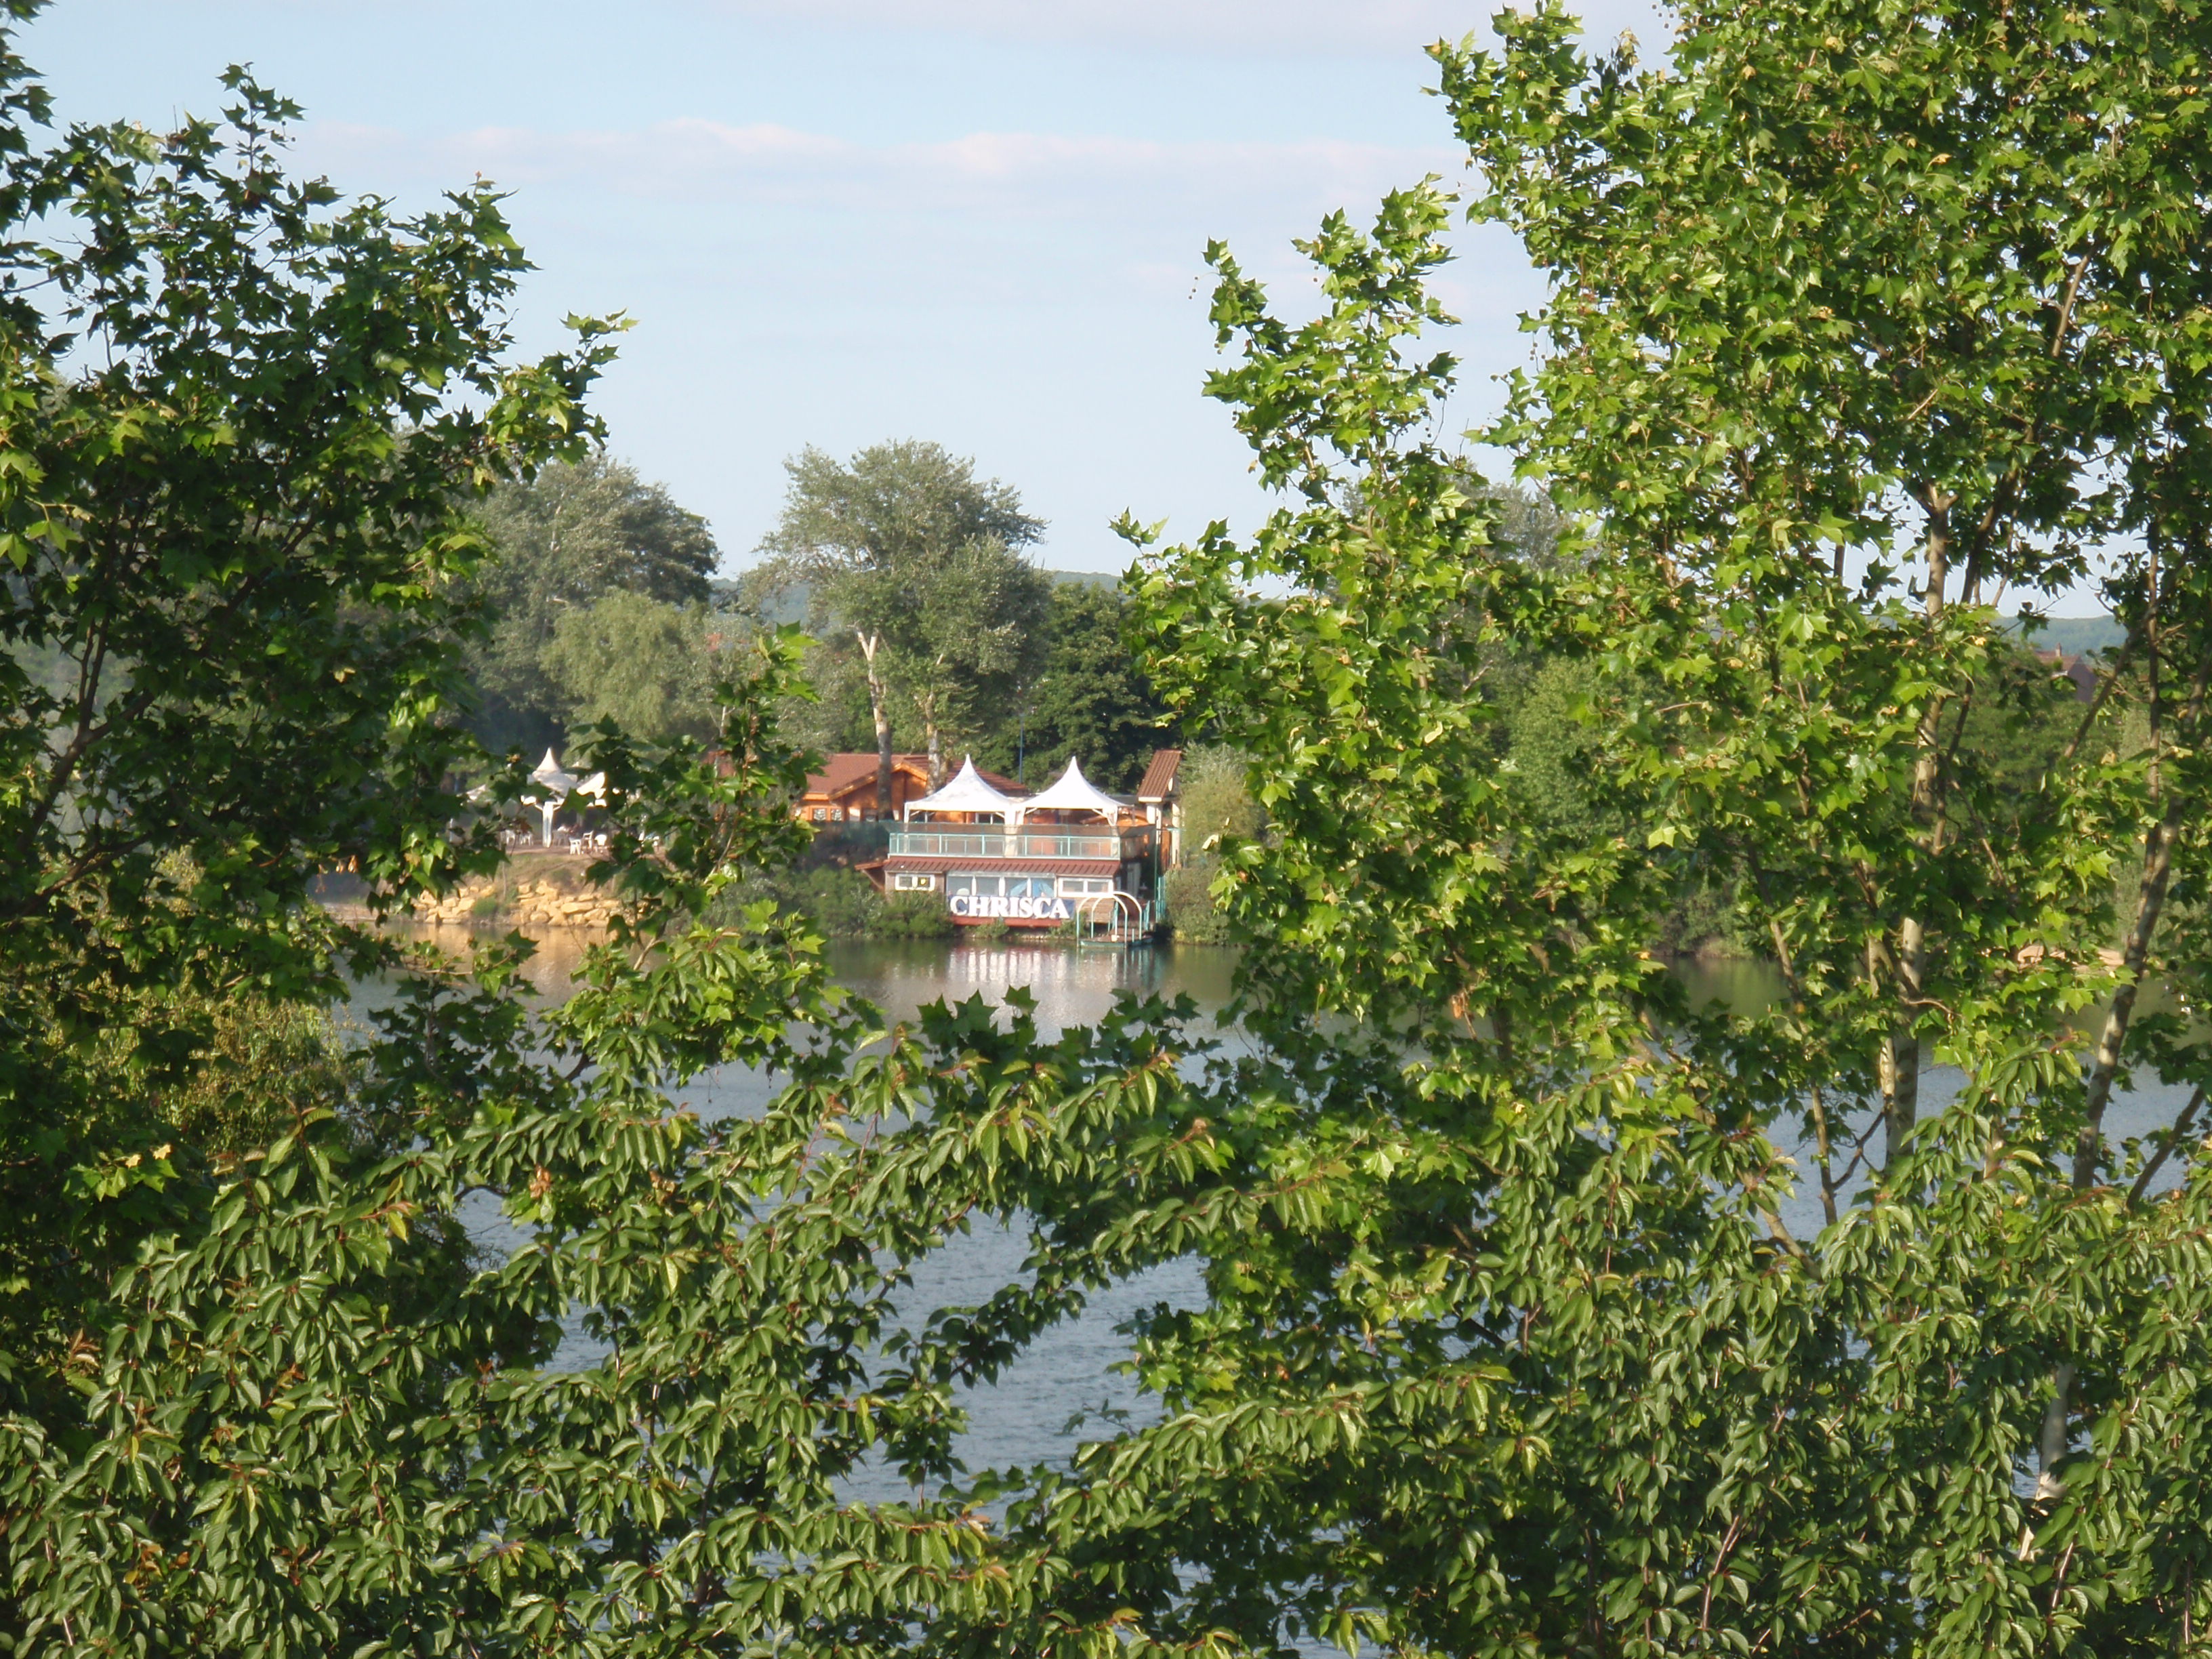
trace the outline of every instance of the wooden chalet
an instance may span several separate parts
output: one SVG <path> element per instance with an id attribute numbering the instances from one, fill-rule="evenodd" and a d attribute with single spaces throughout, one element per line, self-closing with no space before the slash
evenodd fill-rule
<path id="1" fill-rule="evenodd" d="M 878 817 L 876 792 L 878 757 L 875 752 L 840 752 L 827 757 L 822 771 L 810 775 L 804 792 L 793 806 L 794 817 L 817 823 L 870 821 Z M 929 794 L 927 757 L 922 754 L 895 754 L 893 759 L 891 820 L 898 819 L 907 804 Z M 1019 785 L 996 774 L 981 773 L 993 785 L 1006 793 L 1024 793 Z"/>

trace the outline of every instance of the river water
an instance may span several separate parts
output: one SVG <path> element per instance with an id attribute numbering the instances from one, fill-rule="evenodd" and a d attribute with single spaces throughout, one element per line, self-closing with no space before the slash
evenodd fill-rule
<path id="1" fill-rule="evenodd" d="M 1220 947 L 1155 946 L 1134 950 L 1018 945 L 962 946 L 934 942 L 833 943 L 825 951 L 836 979 L 897 1020 L 939 999 L 957 1002 L 978 993 L 995 1005 L 1017 986 L 1036 998 L 1037 1018 L 1047 1035 L 1103 1018 L 1120 993 L 1192 997 L 1209 1020 L 1230 999 L 1236 953 Z M 1142 1412 L 1134 1389 L 1112 1369 L 1129 1351 L 1117 1328 L 1148 1304 L 1199 1305 L 1201 1287 L 1194 1265 L 1177 1264 L 1119 1282 L 1099 1295 L 1080 1316 L 1044 1333 L 995 1383 L 969 1391 L 963 1401 L 972 1423 L 959 1453 L 971 1471 L 1065 1459 L 1079 1438 L 1069 1420 L 1079 1411 Z M 981 1223 L 921 1263 L 901 1309 L 915 1321 L 936 1307 L 975 1305 L 1022 1274 L 1029 1243 L 1023 1231 Z M 705 1076 L 672 1097 L 708 1120 L 761 1109 L 780 1084 L 773 1079 L 733 1066 Z M 544 935 L 527 972 L 542 995 L 557 1000 L 595 933 L 569 929 Z M 465 1208 L 464 1218 L 480 1241 L 495 1249 L 517 1248 L 523 1239 L 488 1199 Z M 906 1495 L 894 1474 L 885 1472 L 853 1482 L 848 1496 L 877 1502 Z M 579 1333 L 564 1344 L 553 1362 L 562 1368 L 588 1364 L 597 1357 L 593 1345 Z M 465 951 L 471 935 L 465 927 L 416 930 L 449 951 Z"/>
<path id="2" fill-rule="evenodd" d="M 1098 1019 L 1121 992 L 1191 996 L 1209 1019 L 1230 998 L 1236 954 L 1219 947 L 1159 946 L 1131 951 L 1014 945 L 972 946 L 915 942 L 831 945 L 827 953 L 836 979 L 897 1019 L 939 998 L 957 1001 L 978 993 L 994 1004 L 1017 986 L 1035 996 L 1040 1024 L 1049 1032 Z M 1128 1357 L 1128 1343 L 1117 1328 L 1146 1305 L 1197 1306 L 1202 1295 L 1195 1265 L 1179 1262 L 1129 1279 L 1102 1291 L 1082 1316 L 1045 1334 L 995 1382 L 965 1397 L 971 1426 L 959 1449 L 970 1470 L 1060 1460 L 1101 1430 L 1070 1427 L 1075 1413 L 1109 1409 L 1142 1421 L 1143 1404 L 1114 1365 Z M 922 1266 L 903 1304 L 917 1319 L 933 1307 L 975 1305 L 1021 1274 L 1029 1244 L 1023 1232 L 989 1224 L 951 1243 Z M 1771 971 L 1757 963 L 1685 963 L 1679 969 L 1693 996 L 1745 1012 L 1769 1002 L 1779 989 Z M 733 1066 L 701 1079 L 676 1097 L 708 1119 L 760 1109 L 776 1085 L 774 1080 Z M 2109 1128 L 2116 1137 L 2140 1135 L 2170 1121 L 2185 1091 L 2154 1085 L 2115 1100 Z M 548 998 L 559 998 L 591 935 L 569 931 L 542 939 L 531 977 Z M 1804 1179 L 1782 1217 L 1797 1237 L 1811 1238 L 1822 1224 L 1808 1148 L 1787 1148 L 1799 1155 Z M 491 1206 L 468 1216 L 472 1231 L 493 1248 L 520 1242 Z M 1923 1109 L 1934 1110 L 1956 1092 L 1959 1074 L 1936 1067 L 1923 1075 Z M 855 1481 L 849 1496 L 879 1500 L 902 1494 L 887 1474 Z M 556 1364 L 587 1364 L 595 1356 L 580 1334 L 562 1348 Z M 425 930 L 450 949 L 465 946 L 465 929 Z"/>

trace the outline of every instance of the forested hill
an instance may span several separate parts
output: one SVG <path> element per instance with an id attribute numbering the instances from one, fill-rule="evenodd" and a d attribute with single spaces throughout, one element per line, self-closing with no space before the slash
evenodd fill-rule
<path id="1" fill-rule="evenodd" d="M 2125 629 L 2110 616 L 2051 617 L 2033 635 L 2032 642 L 2040 649 L 2056 649 L 2069 656 L 2083 653 L 2108 650 L 2117 647 L 2124 640 Z"/>

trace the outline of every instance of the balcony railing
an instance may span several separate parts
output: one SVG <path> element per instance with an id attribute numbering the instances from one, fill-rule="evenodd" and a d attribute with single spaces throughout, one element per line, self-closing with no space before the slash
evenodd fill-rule
<path id="1" fill-rule="evenodd" d="M 1121 859 L 1124 854 L 1125 837 L 1106 834 L 1066 834 L 1036 831 L 896 830 L 890 835 L 890 856 L 965 857 L 984 859 Z M 1130 836 L 1125 843 L 1132 854 L 1138 851 L 1139 836 Z"/>

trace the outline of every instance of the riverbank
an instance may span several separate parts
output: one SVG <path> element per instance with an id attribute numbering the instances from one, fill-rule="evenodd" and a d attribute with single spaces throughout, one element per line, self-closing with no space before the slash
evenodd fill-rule
<path id="1" fill-rule="evenodd" d="M 550 853 L 528 853 L 516 855 L 494 877 L 470 879 L 441 899 L 417 901 L 404 915 L 417 923 L 433 926 L 477 926 L 494 927 L 604 929 L 610 925 L 617 907 L 613 898 L 591 883 L 587 873 L 594 860 L 590 856 Z M 325 877 L 319 885 L 318 897 L 332 914 L 349 921 L 373 920 L 362 884 L 356 878 Z"/>

